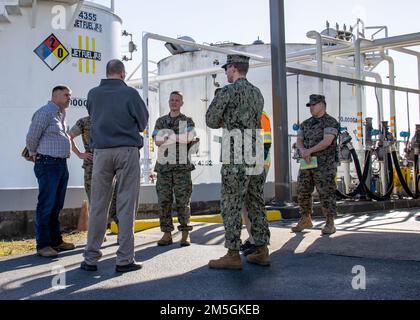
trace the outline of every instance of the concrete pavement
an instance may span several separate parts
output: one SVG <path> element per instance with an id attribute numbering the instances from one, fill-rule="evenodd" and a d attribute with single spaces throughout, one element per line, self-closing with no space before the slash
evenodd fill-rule
<path id="1" fill-rule="evenodd" d="M 321 237 L 322 219 L 315 219 L 315 229 L 301 234 L 290 233 L 290 228 L 296 221 L 285 220 L 270 223 L 272 238 L 270 248 L 272 263 L 271 268 L 249 265 L 243 257 L 243 271 L 211 270 L 207 267 L 208 260 L 225 255 L 224 240 L 224 230 L 222 224 L 194 223 L 191 247 L 179 247 L 180 233 L 175 234 L 175 243 L 168 247 L 157 247 L 156 242 L 162 235 L 158 228 L 136 233 L 136 259 L 144 263 L 143 270 L 121 275 L 115 273 L 116 236 L 109 236 L 104 248 L 98 272 L 89 273 L 79 269 L 85 243 L 78 243 L 76 251 L 61 253 L 57 259 L 50 260 L 31 254 L 0 259 L 0 299 L 39 299 L 78 300 L 82 299 L 141 300 L 242 300 L 349 299 L 353 300 L 394 299 L 420 299 L 420 222 L 415 219 L 419 211 L 398 211 L 365 215 L 346 215 L 337 220 L 337 233 L 330 237 Z M 355 290 L 351 284 L 363 284 L 360 280 L 364 270 L 366 277 L 366 290 Z"/>

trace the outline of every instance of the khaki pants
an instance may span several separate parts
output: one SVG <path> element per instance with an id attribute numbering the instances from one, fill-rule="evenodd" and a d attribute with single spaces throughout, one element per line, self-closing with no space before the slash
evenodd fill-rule
<path id="1" fill-rule="evenodd" d="M 119 183 L 117 193 L 117 215 L 119 222 L 119 248 L 117 252 L 116 265 L 127 265 L 134 262 L 134 221 L 138 206 L 140 182 L 139 148 L 134 147 L 119 147 L 121 148 L 103 149 L 95 149 L 94 156 L 91 197 L 87 246 L 84 253 L 85 262 L 90 265 L 95 265 L 102 256 L 100 249 L 106 232 L 108 207 L 111 199 L 112 191 L 112 184 L 115 174 Z"/>

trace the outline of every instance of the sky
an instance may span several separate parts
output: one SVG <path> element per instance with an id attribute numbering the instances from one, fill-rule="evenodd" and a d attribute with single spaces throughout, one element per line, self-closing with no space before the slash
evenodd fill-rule
<path id="1" fill-rule="evenodd" d="M 229 41 L 244 44 L 252 44 L 258 37 L 266 43 L 270 42 L 269 0 L 171 0 L 115 0 L 116 13 L 123 19 L 123 29 L 133 34 L 133 39 L 138 45 L 139 51 L 134 53 L 134 61 L 126 63 L 128 71 L 133 70 L 141 61 L 141 38 L 143 32 L 152 32 L 175 38 L 181 36 L 190 36 L 198 43 L 213 43 Z M 420 9 L 420 1 L 416 0 L 385 1 L 373 0 L 350 0 L 346 1 L 326 0 L 319 1 L 307 0 L 285 0 L 285 13 L 286 43 L 315 43 L 306 37 L 306 33 L 311 30 L 322 31 L 326 28 L 326 20 L 330 22 L 331 27 L 335 27 L 336 23 L 349 25 L 354 25 L 358 18 L 362 19 L 366 26 L 389 26 L 389 36 L 420 32 L 420 20 L 418 16 Z M 417 64 L 415 57 L 407 57 L 401 54 L 390 52 L 396 62 L 396 85 L 413 87 L 418 88 Z M 170 55 L 162 42 L 150 41 L 150 59 L 157 61 Z M 418 108 L 414 108 L 412 128 L 415 122 L 420 123 Z M 375 71 L 386 73 L 387 69 L 386 63 L 382 63 Z M 401 101 L 400 113 L 405 117 L 405 102 Z M 417 97 L 411 97 L 410 102 L 418 107 L 419 103 Z M 110 0 L 98 0 L 94 2 L 109 5 Z M 383 32 L 376 37 L 385 37 Z"/>

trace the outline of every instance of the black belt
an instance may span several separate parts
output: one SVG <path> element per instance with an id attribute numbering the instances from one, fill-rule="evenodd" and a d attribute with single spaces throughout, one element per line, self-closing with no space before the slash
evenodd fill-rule
<path id="1" fill-rule="evenodd" d="M 46 155 L 39 154 L 36 156 L 36 160 L 49 160 L 60 161 L 64 161 L 67 159 L 65 158 L 59 158 L 53 157 Z"/>

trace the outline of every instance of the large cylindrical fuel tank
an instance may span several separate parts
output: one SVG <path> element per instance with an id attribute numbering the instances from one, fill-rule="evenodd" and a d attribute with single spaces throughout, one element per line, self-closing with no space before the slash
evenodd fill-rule
<path id="1" fill-rule="evenodd" d="M 71 105 L 67 111 L 67 122 L 71 127 L 78 118 L 88 115 L 85 106 L 88 91 L 99 84 L 100 80 L 105 76 L 106 62 L 113 58 L 120 58 L 121 19 L 108 8 L 84 0 L 82 7 L 78 6 L 79 1 L 38 1 L 33 3 L 29 1 L 9 1 L 0 24 L 0 68 L 1 72 L 0 87 L 0 147 L 2 151 L 0 171 L 0 189 L 36 188 L 37 184 L 33 171 L 33 165 L 26 163 L 20 154 L 25 144 L 25 139 L 33 113 L 50 100 L 52 88 L 58 84 L 65 84 L 71 87 L 73 97 Z M 70 178 L 69 186 L 83 186 L 83 173 L 81 169 L 81 160 L 73 155 L 69 161 Z"/>
<path id="2" fill-rule="evenodd" d="M 221 135 L 221 131 L 207 129 L 205 122 L 205 114 L 213 98 L 218 83 L 221 87 L 228 84 L 226 77 L 223 73 L 216 76 L 208 75 L 161 82 L 159 87 L 160 115 L 167 114 L 169 110 L 167 101 L 171 91 L 179 90 L 184 93 L 184 102 L 183 113 L 192 117 L 196 125 L 201 140 L 200 153 L 196 158 L 197 168 L 193 173 L 194 184 L 220 182 L 220 178 L 218 161 L 220 157 L 220 144 L 217 137 Z M 310 94 L 318 93 L 318 79 L 304 76 L 288 75 L 288 115 L 290 144 L 294 144 L 296 132 L 292 130 L 294 124 L 301 123 L 311 115 L 306 105 Z M 344 83 L 342 84 L 341 103 L 341 112 L 339 108 L 339 83 L 327 80 L 323 83 L 327 102 L 327 112 L 334 117 L 341 120 L 342 127 L 346 127 L 354 139 L 357 138 L 353 132 L 357 129 L 357 112 L 354 87 Z M 201 70 L 223 65 L 226 60 L 225 54 L 201 50 L 202 51 L 186 52 L 169 56 L 158 63 L 160 75 L 176 74 L 193 70 Z M 265 99 L 265 104 L 264 108 L 271 118 L 273 114 L 272 105 L 272 85 L 271 66 L 256 68 L 250 68 L 247 79 L 260 89 Z M 271 46 L 267 44 L 239 45 L 230 44 L 224 44 L 223 48 L 256 54 L 267 58 L 271 58 Z M 324 72 L 352 78 L 354 71 L 350 68 L 337 68 L 335 64 L 324 64 Z M 290 53 L 314 47 L 309 44 L 287 44 L 287 52 Z M 316 71 L 316 62 L 307 64 L 294 64 L 297 68 Z M 298 164 L 292 160 L 292 179 L 296 181 L 298 170 Z M 271 168 L 267 181 L 274 182 L 274 169 Z"/>

